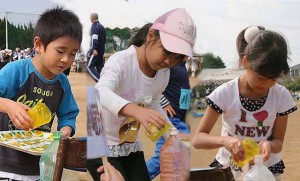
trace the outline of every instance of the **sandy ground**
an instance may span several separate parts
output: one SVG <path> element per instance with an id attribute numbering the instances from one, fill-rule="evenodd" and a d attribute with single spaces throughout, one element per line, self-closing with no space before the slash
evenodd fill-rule
<path id="1" fill-rule="evenodd" d="M 300 160 L 298 153 L 300 153 L 300 141 L 298 138 L 300 127 L 299 116 L 300 118 L 300 111 L 298 110 L 291 114 L 289 118 L 287 130 L 285 138 L 284 145 L 282 152 L 282 156 L 286 167 L 285 172 L 283 175 L 283 181 L 296 181 L 300 180 L 300 170 L 299 166 Z M 80 113 L 77 120 L 77 131 L 75 136 L 86 136 L 87 133 L 86 128 L 86 85 L 90 85 L 95 83 L 83 72 L 81 73 L 70 72 L 69 78 L 72 88 L 75 97 L 80 108 Z M 191 147 L 191 168 L 207 167 L 208 164 L 213 160 L 217 150 L 197 150 Z M 145 153 L 145 160 L 149 159 L 154 152 L 155 144 L 150 141 L 145 135 L 145 131 L 143 127 L 139 133 L 143 144 L 143 148 Z M 64 170 L 63 180 L 67 181 L 84 180 L 93 180 L 87 173 L 81 173 Z M 191 130 L 191 135 L 193 135 L 197 126 L 199 121 L 201 121 L 200 117 L 195 118 L 189 112 L 187 116 L 187 121 L 190 126 Z M 221 122 L 219 119 L 217 123 L 211 133 L 215 135 L 220 135 L 221 126 Z M 190 81 L 192 87 L 197 83 L 197 78 L 191 78 Z M 297 103 L 299 110 L 300 108 L 300 102 Z M 159 177 L 154 180 L 159 181 Z"/>

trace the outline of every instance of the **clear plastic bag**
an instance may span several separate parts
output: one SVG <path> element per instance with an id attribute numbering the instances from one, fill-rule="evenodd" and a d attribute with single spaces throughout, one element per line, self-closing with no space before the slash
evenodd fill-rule
<path id="1" fill-rule="evenodd" d="M 163 181 L 184 181 L 188 180 L 190 171 L 190 148 L 188 147 L 180 141 L 181 140 L 177 138 L 177 133 L 178 133 L 177 129 L 173 127 L 170 132 L 170 136 L 166 141 L 161 149 L 160 158 L 160 171 L 161 169 L 160 180 Z"/>
<path id="2" fill-rule="evenodd" d="M 61 136 L 61 132 L 59 131 L 55 131 L 53 134 L 54 139 L 41 156 L 40 159 L 39 165 L 40 167 L 40 181 L 53 181 L 54 172 L 56 161 L 57 150 L 59 145 L 59 140 Z"/>
<path id="3" fill-rule="evenodd" d="M 255 163 L 252 167 L 247 173 L 244 178 L 243 181 L 274 181 L 276 180 L 274 176 L 270 170 L 263 164 L 263 159 L 262 155 L 256 155 L 254 159 L 254 163 Z"/>

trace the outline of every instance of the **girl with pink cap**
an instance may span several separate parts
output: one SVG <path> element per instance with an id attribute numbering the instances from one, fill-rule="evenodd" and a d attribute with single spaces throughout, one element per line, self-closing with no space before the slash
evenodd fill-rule
<path id="1" fill-rule="evenodd" d="M 141 144 L 138 138 L 132 142 L 120 143 L 119 131 L 126 118 L 132 117 L 138 122 L 150 133 L 149 125 L 150 123 L 161 129 L 169 119 L 160 106 L 159 100 L 169 81 L 169 68 L 179 64 L 188 58 L 193 56 L 192 51 L 195 35 L 195 26 L 191 17 L 184 9 L 175 9 L 162 15 L 152 24 L 146 24 L 136 33 L 131 42 L 131 46 L 127 49 L 116 53 L 111 56 L 105 64 L 96 87 L 99 91 L 104 123 L 104 128 L 109 148 L 109 155 L 108 160 L 122 175 L 126 180 L 135 181 L 145 181 L 150 180 L 145 162 Z M 89 170 L 95 180 L 99 180 L 99 176 L 95 171 L 102 163 L 91 166 L 92 162 L 88 161 Z M 137 106 L 142 103 L 144 107 Z"/>

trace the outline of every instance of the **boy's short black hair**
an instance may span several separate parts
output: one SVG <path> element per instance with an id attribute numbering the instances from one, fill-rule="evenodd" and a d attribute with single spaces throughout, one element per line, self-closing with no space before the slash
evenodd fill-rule
<path id="1" fill-rule="evenodd" d="M 56 8 L 46 10 L 39 18 L 34 30 L 33 38 L 37 36 L 40 37 L 42 43 L 45 49 L 48 45 L 51 42 L 63 36 L 68 36 L 77 40 L 81 45 L 82 37 L 82 26 L 77 15 L 76 15 L 72 12 L 68 10 L 66 10 L 61 7 L 54 7 Z"/>

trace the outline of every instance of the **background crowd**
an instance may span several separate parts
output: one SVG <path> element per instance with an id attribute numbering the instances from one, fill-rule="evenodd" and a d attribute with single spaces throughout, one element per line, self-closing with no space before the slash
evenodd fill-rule
<path id="1" fill-rule="evenodd" d="M 16 47 L 14 51 L 10 49 L 8 49 L 0 50 L 0 69 L 2 68 L 8 63 L 13 61 L 22 59 L 27 58 L 34 57 L 35 53 L 34 49 L 32 48 L 27 48 L 22 50 L 18 47 Z"/>

